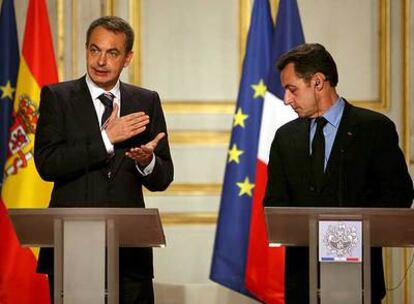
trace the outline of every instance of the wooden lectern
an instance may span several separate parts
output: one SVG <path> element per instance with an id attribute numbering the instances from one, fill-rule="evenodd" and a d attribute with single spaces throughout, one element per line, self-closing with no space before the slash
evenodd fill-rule
<path id="1" fill-rule="evenodd" d="M 166 243 L 158 211 L 157 209 L 132 208 L 49 208 L 47 209 L 9 209 L 9 215 L 22 245 L 37 247 L 54 247 L 54 304 L 61 304 L 63 299 L 65 304 L 105 303 L 105 264 L 107 271 L 108 304 L 117 304 L 119 300 L 118 277 L 119 270 L 118 255 L 118 247 L 164 247 Z"/>
<path id="2" fill-rule="evenodd" d="M 362 221 L 362 227 L 363 259 L 362 264 L 326 263 L 320 263 L 320 303 L 371 303 L 370 258 L 370 247 L 410 247 L 414 245 L 414 210 L 399 208 L 302 208 L 280 207 L 265 207 L 265 215 L 269 244 L 271 246 L 281 245 L 292 246 L 309 246 L 309 282 L 310 304 L 318 304 L 318 224 L 320 220 L 351 221 Z M 338 292 L 339 283 L 342 279 L 345 287 Z M 340 293 L 341 300 L 335 297 Z"/>

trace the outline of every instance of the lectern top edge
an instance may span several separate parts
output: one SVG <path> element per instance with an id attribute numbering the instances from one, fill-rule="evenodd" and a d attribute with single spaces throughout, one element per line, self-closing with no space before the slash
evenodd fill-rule
<path id="1" fill-rule="evenodd" d="M 308 215 L 331 214 L 349 214 L 380 215 L 386 214 L 389 215 L 396 214 L 400 215 L 403 213 L 409 215 L 414 214 L 414 208 L 351 208 L 329 207 L 278 207 L 265 207 L 266 213 L 274 213 L 290 215 Z"/>
<path id="2" fill-rule="evenodd" d="M 59 207 L 54 208 L 12 208 L 8 209 L 8 214 L 33 214 L 34 210 L 38 215 L 47 214 L 57 214 L 62 213 L 63 210 L 65 214 L 72 215 L 87 215 L 91 214 L 98 215 L 100 214 L 105 215 L 109 213 L 116 215 L 128 215 L 151 214 L 159 214 L 158 209 L 154 208 L 106 208 L 91 208 L 71 207 L 67 208 Z"/>
<path id="3" fill-rule="evenodd" d="M 370 245 L 374 247 L 414 247 L 414 209 L 408 208 L 302 208 L 280 207 L 265 207 L 265 217 L 269 243 L 273 244 L 278 243 L 294 246 L 308 246 L 310 241 L 309 236 L 310 226 L 313 221 L 316 228 L 319 220 L 333 220 L 337 221 L 348 220 L 360 220 L 369 225 L 370 237 Z"/>
<path id="4" fill-rule="evenodd" d="M 115 227 L 119 245 L 123 247 L 160 247 L 165 246 L 166 242 L 159 214 L 158 209 L 133 208 L 46 208 L 44 209 L 16 209 L 10 210 L 9 215 L 20 241 L 22 245 L 37 245 L 41 247 L 50 247 L 54 246 L 55 235 L 54 228 L 57 224 L 61 225 L 68 222 L 79 222 L 79 224 L 88 222 L 105 221 L 108 229 Z"/>

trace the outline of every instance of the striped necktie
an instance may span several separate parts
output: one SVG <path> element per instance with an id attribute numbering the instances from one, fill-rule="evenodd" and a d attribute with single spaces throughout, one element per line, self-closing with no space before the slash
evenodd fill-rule
<path id="1" fill-rule="evenodd" d="M 105 109 L 102 115 L 101 120 L 101 126 L 104 126 L 106 122 L 110 116 L 113 110 L 113 101 L 115 96 L 111 93 L 110 92 L 106 92 L 102 94 L 97 98 L 103 103 L 103 104 L 105 107 Z"/>

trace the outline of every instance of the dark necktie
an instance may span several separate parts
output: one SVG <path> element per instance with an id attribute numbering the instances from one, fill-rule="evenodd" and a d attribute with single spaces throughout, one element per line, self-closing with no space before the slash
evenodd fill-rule
<path id="1" fill-rule="evenodd" d="M 317 123 L 315 135 L 312 142 L 312 153 L 311 157 L 313 178 L 315 183 L 316 189 L 320 192 L 324 176 L 325 149 L 325 139 L 323 131 L 324 126 L 326 125 L 327 121 L 324 117 L 318 117 L 316 120 L 316 125 Z"/>
<path id="2" fill-rule="evenodd" d="M 97 98 L 103 103 L 103 104 L 105 107 L 105 109 L 102 115 L 101 120 L 101 126 L 103 126 L 106 124 L 105 123 L 110 116 L 113 110 L 113 101 L 115 96 L 111 93 L 110 92 L 106 92 L 102 94 Z"/>

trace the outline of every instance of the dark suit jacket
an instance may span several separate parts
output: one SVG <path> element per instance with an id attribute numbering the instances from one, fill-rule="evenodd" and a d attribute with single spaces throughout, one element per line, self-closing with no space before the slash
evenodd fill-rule
<path id="1" fill-rule="evenodd" d="M 108 155 L 103 142 L 95 109 L 84 76 L 80 79 L 66 82 L 55 85 L 44 87 L 41 92 L 40 113 L 35 140 L 35 163 L 40 176 L 45 180 L 54 182 L 50 203 L 49 207 L 145 207 L 142 190 L 142 185 L 152 191 L 161 191 L 166 189 L 173 179 L 173 166 L 167 137 L 161 140 L 155 151 L 156 160 L 153 172 L 144 178 L 137 170 L 134 161 L 124 155 L 129 148 L 150 142 L 159 132 L 166 132 L 166 125 L 159 98 L 157 93 L 120 82 L 121 103 L 120 116 L 143 110 L 150 118 L 150 122 L 144 132 L 128 140 L 114 146 L 114 157 Z M 129 273 L 142 277 L 153 277 L 152 251 L 148 249 L 120 249 L 120 273 Z M 39 271 L 50 273 L 53 265 L 51 251 L 42 250 L 39 260 Z M 108 171 L 112 172 L 108 179 Z"/>
<path id="2" fill-rule="evenodd" d="M 267 206 L 328 207 L 408 207 L 412 204 L 413 190 L 412 181 L 405 162 L 403 154 L 398 145 L 398 136 L 393 122 L 383 115 L 375 112 L 353 106 L 346 102 L 341 122 L 334 142 L 325 173 L 324 185 L 319 193 L 315 190 L 311 176 L 311 172 L 309 156 L 309 121 L 305 119 L 297 119 L 286 124 L 277 131 L 271 147 L 268 169 L 268 181 L 264 203 Z M 285 275 L 286 303 L 308 303 L 308 263 L 307 248 L 286 248 Z M 372 253 L 372 294 L 374 300 L 382 298 L 385 294 L 381 248 L 373 248 Z"/>

